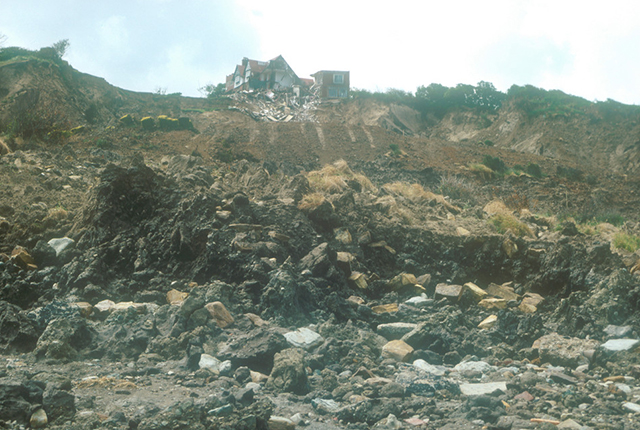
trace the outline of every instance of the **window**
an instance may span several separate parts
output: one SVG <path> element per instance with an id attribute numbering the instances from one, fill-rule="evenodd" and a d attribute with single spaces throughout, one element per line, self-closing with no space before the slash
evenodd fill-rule
<path id="1" fill-rule="evenodd" d="M 346 98 L 347 96 L 347 90 L 343 88 L 339 89 L 339 97 L 342 98 Z"/>
<path id="2" fill-rule="evenodd" d="M 331 98 L 337 98 L 338 96 L 338 90 L 334 88 L 329 88 L 328 91 L 328 97 Z"/>
<path id="3" fill-rule="evenodd" d="M 344 82 L 344 75 L 342 74 L 334 74 L 333 77 L 333 83 L 336 84 L 343 84 Z"/>

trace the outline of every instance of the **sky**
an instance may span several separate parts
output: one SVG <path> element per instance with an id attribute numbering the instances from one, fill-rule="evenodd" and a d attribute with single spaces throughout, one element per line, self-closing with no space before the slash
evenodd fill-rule
<path id="1" fill-rule="evenodd" d="M 307 78 L 318 70 L 349 70 L 352 88 L 382 91 L 392 88 L 413 92 L 420 86 L 435 83 L 450 86 L 488 81 L 504 92 L 512 85 L 532 85 L 550 90 L 556 89 L 594 101 L 614 100 L 629 104 L 640 104 L 640 1 L 610 0 L 606 2 L 583 0 L 396 0 L 389 2 L 350 0 L 120 0 L 0 0 L 0 33 L 7 37 L 3 45 L 37 49 L 67 38 L 70 44 L 64 59 L 79 71 L 104 78 L 111 84 L 133 91 L 180 93 L 187 96 L 201 96 L 200 87 L 223 82 L 243 57 L 264 61 L 282 55 L 300 78 Z"/>

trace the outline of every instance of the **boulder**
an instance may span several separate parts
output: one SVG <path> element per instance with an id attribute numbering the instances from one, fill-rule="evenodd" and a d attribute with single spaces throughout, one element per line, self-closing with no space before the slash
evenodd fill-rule
<path id="1" fill-rule="evenodd" d="M 408 323 L 399 322 L 395 323 L 381 324 L 377 326 L 376 330 L 378 334 L 384 337 L 388 340 L 393 340 L 400 339 L 406 334 L 417 328 L 418 325 L 414 323 Z"/>
<path id="2" fill-rule="evenodd" d="M 562 366 L 574 368 L 582 364 L 588 364 L 588 360 L 585 355 L 585 351 L 594 350 L 599 346 L 599 341 L 564 337 L 556 333 L 543 336 L 535 341 L 532 348 L 538 349 L 540 359 L 542 363 L 549 363 L 556 366 Z"/>
<path id="3" fill-rule="evenodd" d="M 294 347 L 301 348 L 307 350 L 309 350 L 325 342 L 321 335 L 307 328 L 303 327 L 295 331 L 286 333 L 285 332 L 284 336 L 288 343 Z"/>
<path id="4" fill-rule="evenodd" d="M 463 287 L 460 285 L 440 283 L 436 285 L 435 294 L 436 299 L 446 298 L 451 301 L 454 302 L 458 300 L 461 294 Z"/>
<path id="5" fill-rule="evenodd" d="M 404 362 L 408 361 L 414 349 L 409 345 L 405 342 L 401 340 L 392 340 L 383 346 L 382 351 L 382 357 L 387 358 L 391 358 L 400 362 Z"/>
<path id="6" fill-rule="evenodd" d="M 234 323 L 234 319 L 223 304 L 217 300 L 216 302 L 208 303 L 205 307 L 208 311 L 213 319 L 220 328 L 225 328 L 229 326 Z"/>

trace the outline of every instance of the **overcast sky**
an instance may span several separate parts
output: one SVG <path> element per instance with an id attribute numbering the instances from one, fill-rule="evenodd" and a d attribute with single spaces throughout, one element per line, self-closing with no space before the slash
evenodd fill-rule
<path id="1" fill-rule="evenodd" d="M 530 84 L 547 89 L 557 89 L 592 100 L 612 99 L 625 103 L 640 105 L 640 0 L 614 0 L 596 2 L 587 0 L 396 0 L 389 2 L 337 0 L 309 1 L 297 0 L 123 0 L 99 1 L 77 0 L 0 0 L 0 32 L 7 37 L 4 45 L 37 49 L 67 38 L 70 44 L 65 59 L 78 70 L 104 78 L 113 85 L 130 90 L 152 92 L 159 88 L 199 97 L 198 87 L 223 82 L 243 57 L 266 61 L 281 54 L 301 78 L 323 69 L 351 71 L 351 87 L 382 91 L 392 87 L 414 92 L 418 86 L 433 83 L 454 86 L 459 83 L 474 84 L 482 80 L 491 82 L 504 92 L 513 84 Z"/>

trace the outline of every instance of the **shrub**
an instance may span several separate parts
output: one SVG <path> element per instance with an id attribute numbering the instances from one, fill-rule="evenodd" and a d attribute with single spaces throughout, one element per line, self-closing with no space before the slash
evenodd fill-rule
<path id="1" fill-rule="evenodd" d="M 542 177 L 542 171 L 539 165 L 534 163 L 528 163 L 526 167 L 526 173 L 533 177 L 540 178 Z"/>
<path id="2" fill-rule="evenodd" d="M 458 176 L 448 173 L 440 177 L 440 184 L 439 191 L 442 195 L 446 195 L 452 199 L 465 201 L 471 203 L 475 203 L 475 197 L 477 190 L 462 178 Z"/>
<path id="3" fill-rule="evenodd" d="M 320 171 L 312 171 L 307 174 L 307 178 L 311 187 L 315 191 L 333 193 L 337 193 L 341 192 L 348 187 L 375 192 L 375 188 L 369 179 L 365 175 L 354 173 L 349 167 L 345 160 L 338 160 L 332 164 L 324 166 Z"/>
<path id="4" fill-rule="evenodd" d="M 34 139 L 47 140 L 56 143 L 70 135 L 70 125 L 67 119 L 59 110 L 52 107 L 47 104 L 38 104 L 36 103 L 31 106 L 23 109 L 15 116 L 14 120 L 10 123 L 7 131 L 10 136 L 17 136 L 26 139 Z"/>
<path id="5" fill-rule="evenodd" d="M 524 223 L 520 221 L 512 215 L 506 214 L 495 214 L 488 222 L 495 227 L 498 233 L 503 234 L 510 230 L 513 234 L 519 237 L 526 236 L 533 237 L 533 233 L 529 227 Z"/>
<path id="6" fill-rule="evenodd" d="M 149 131 L 153 130 L 155 126 L 155 122 L 153 118 L 151 117 L 145 117 L 140 120 L 143 129 Z"/>
<path id="7" fill-rule="evenodd" d="M 493 157 L 490 155 L 485 155 L 481 163 L 488 167 L 495 172 L 500 174 L 505 173 L 507 169 L 506 165 L 503 160 L 498 157 Z"/>
<path id="8" fill-rule="evenodd" d="M 581 170 L 570 167 L 557 166 L 557 175 L 573 181 L 582 181 L 584 173 Z"/>
<path id="9" fill-rule="evenodd" d="M 312 193 L 304 196 L 298 205 L 298 209 L 305 211 L 310 211 L 318 207 L 326 201 L 325 197 L 320 193 Z"/>
<path id="10" fill-rule="evenodd" d="M 494 171 L 490 168 L 483 164 L 471 164 L 469 167 L 470 171 L 479 176 L 483 179 L 487 180 L 493 178 L 494 174 Z"/>
<path id="11" fill-rule="evenodd" d="M 401 155 L 401 151 L 398 144 L 392 143 L 388 145 L 391 150 L 394 157 L 395 155 L 396 157 Z"/>
<path id="12" fill-rule="evenodd" d="M 614 248 L 618 249 L 622 249 L 632 253 L 636 251 L 640 248 L 640 237 L 622 232 L 619 232 L 614 235 L 613 244 Z"/>

